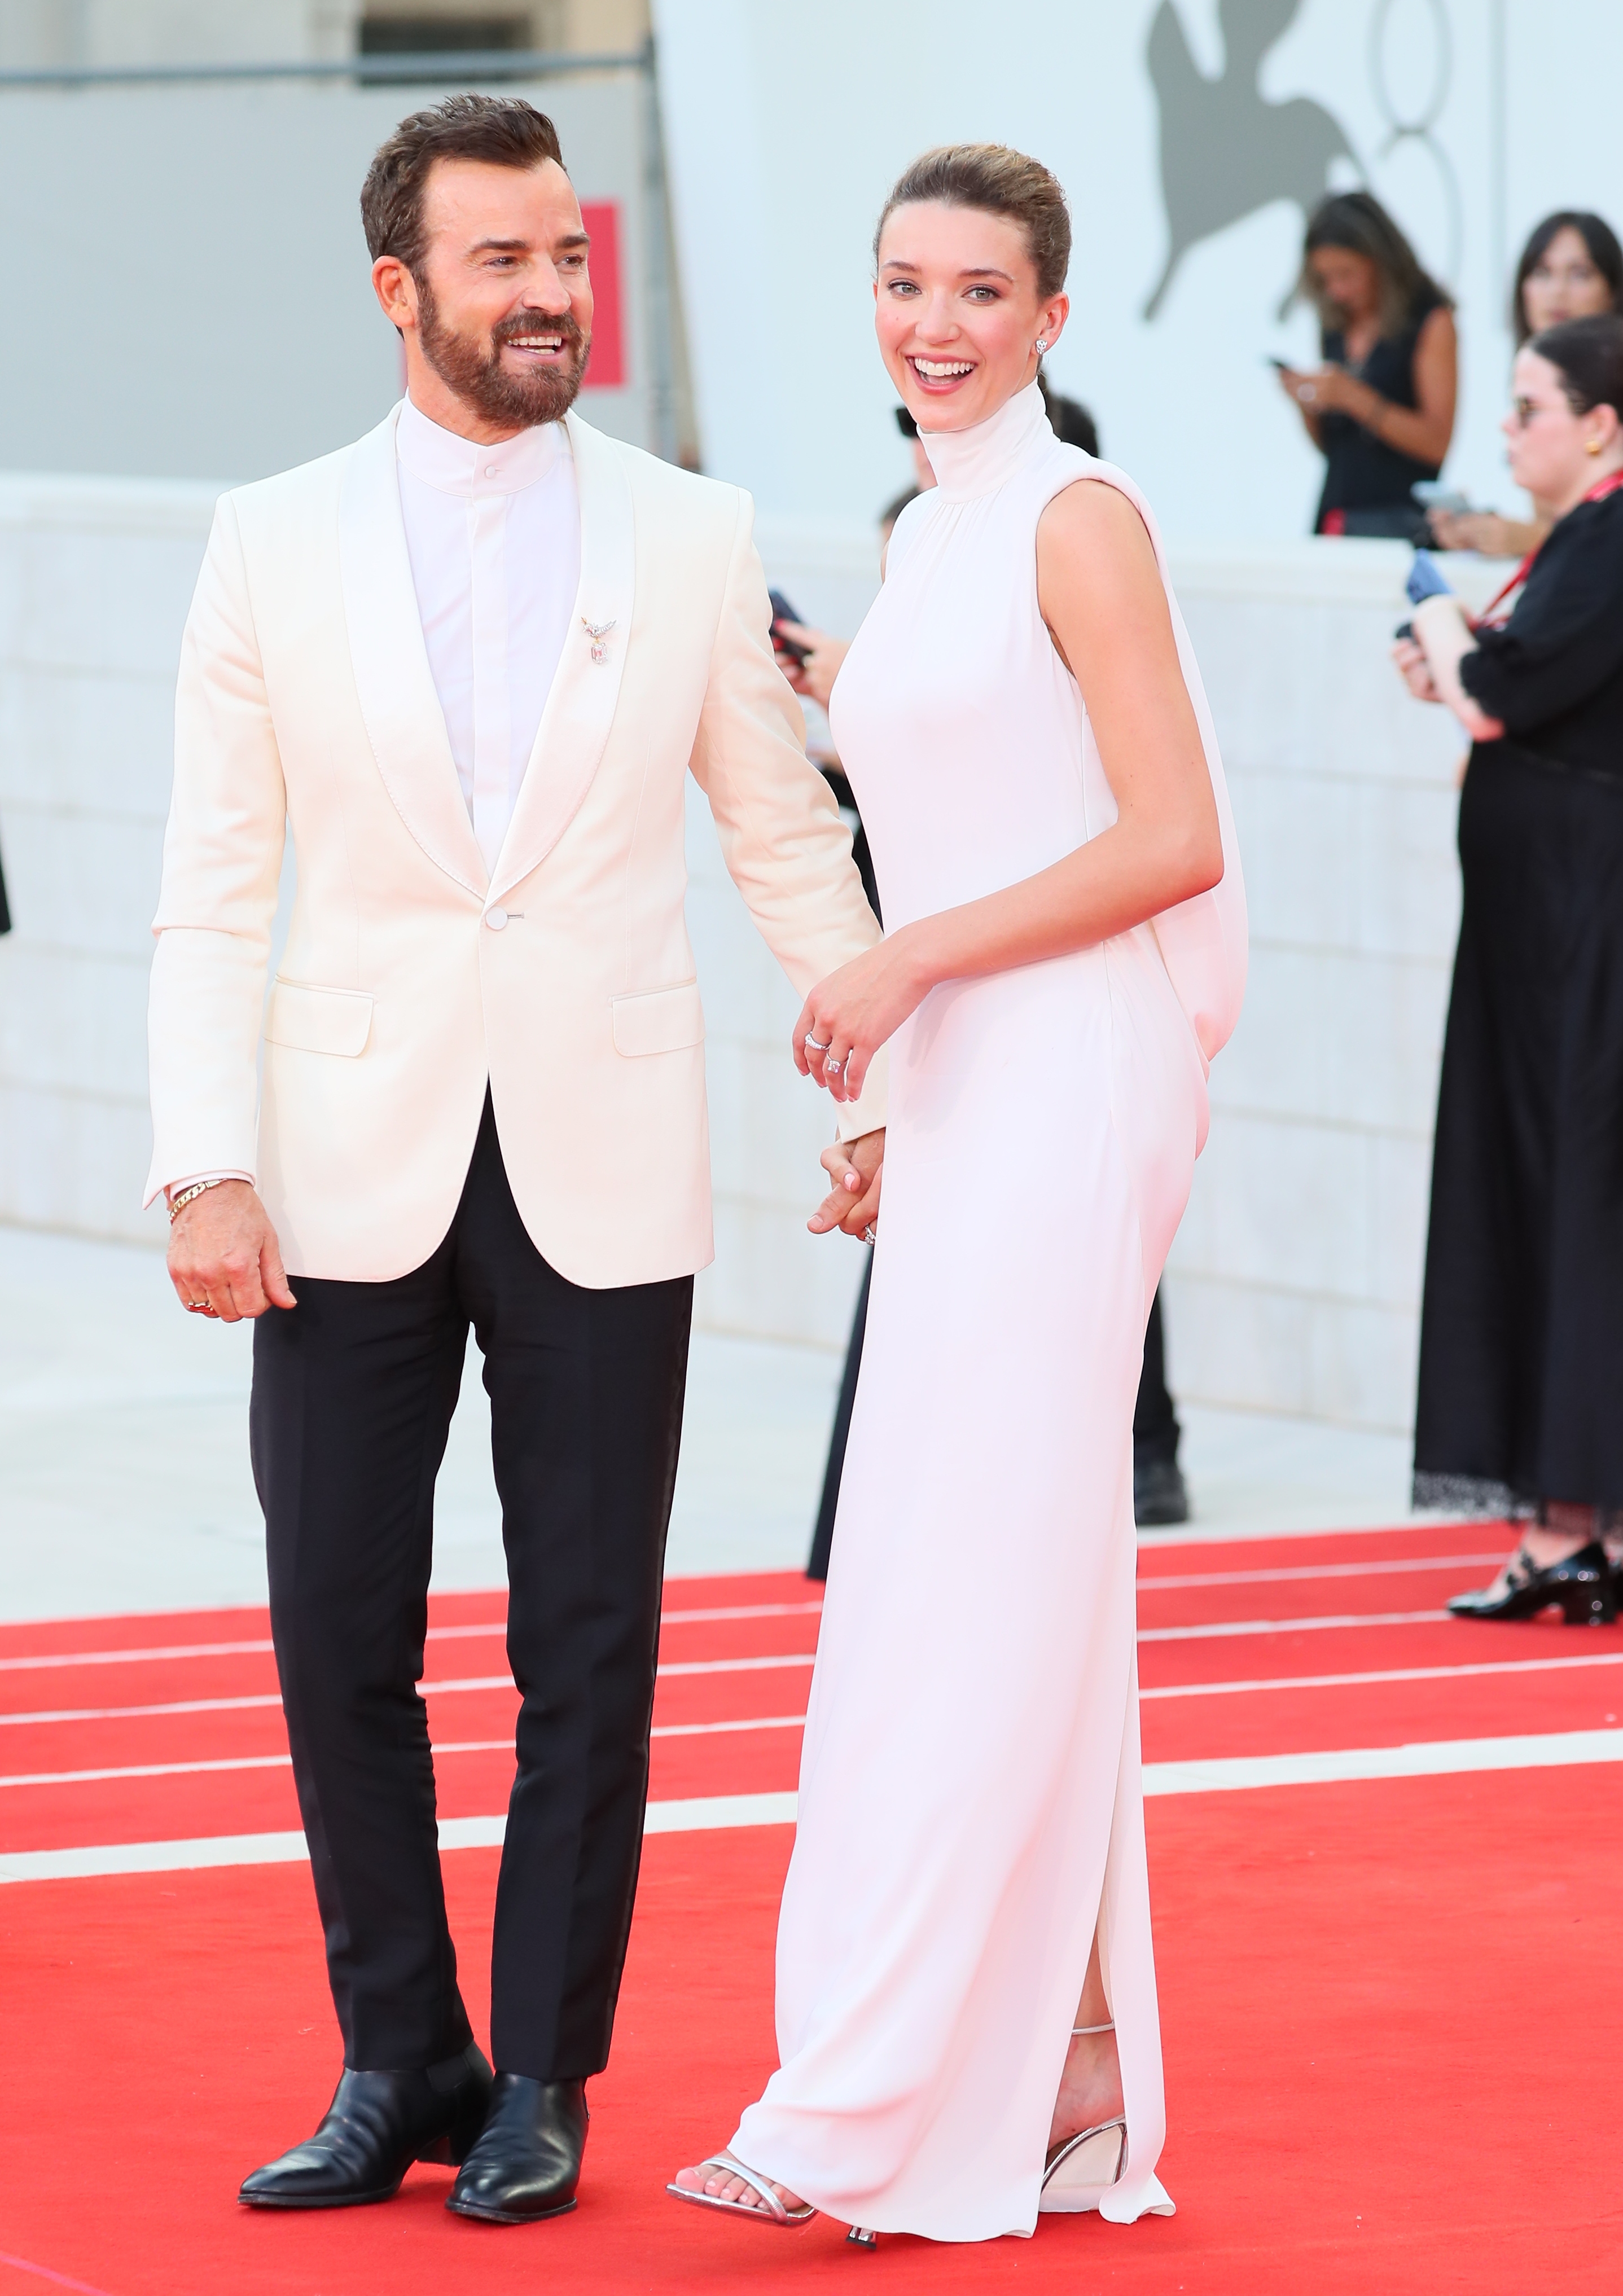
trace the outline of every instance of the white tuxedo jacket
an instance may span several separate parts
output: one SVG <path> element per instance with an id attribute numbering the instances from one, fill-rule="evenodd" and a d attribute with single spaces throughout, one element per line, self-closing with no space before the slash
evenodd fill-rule
<path id="1" fill-rule="evenodd" d="M 222 498 L 185 631 L 177 698 L 176 784 L 166 842 L 149 1016 L 155 1145 L 148 1199 L 185 1175 L 232 1168 L 253 1172 L 293 1275 L 384 1281 L 421 1266 L 447 1233 L 467 1171 L 488 1080 L 506 1168 L 527 1231 L 549 1263 L 572 1282 L 597 1289 L 685 1275 L 712 1257 L 701 1002 L 684 922 L 684 781 L 691 769 L 708 796 L 728 868 L 788 978 L 801 991 L 878 939 L 832 798 L 804 754 L 799 709 L 772 660 L 767 598 L 746 494 L 676 469 L 567 418 L 580 495 L 582 572 L 576 613 L 495 873 L 488 875 L 462 794 L 427 657 L 400 513 L 393 415 L 352 447 Z M 284 958 L 266 999 L 268 957 L 286 828 L 297 851 L 297 890 Z M 880 1077 L 840 1126 L 848 1138 L 883 1120 Z"/>

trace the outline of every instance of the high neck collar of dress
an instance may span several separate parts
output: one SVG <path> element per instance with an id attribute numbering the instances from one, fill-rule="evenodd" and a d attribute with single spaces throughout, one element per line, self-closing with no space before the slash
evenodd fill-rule
<path id="1" fill-rule="evenodd" d="M 439 492 L 474 499 L 514 494 L 537 482 L 569 449 L 562 423 L 550 422 L 529 428 L 495 446 L 480 445 L 444 428 L 422 413 L 408 397 L 402 402 L 397 430 L 397 450 L 401 463 L 412 474 Z"/>
<path id="2" fill-rule="evenodd" d="M 998 488 L 1053 439 L 1041 391 L 1035 379 L 980 423 L 961 430 L 931 432 L 921 430 L 920 436 L 944 499 L 966 500 L 985 496 Z"/>

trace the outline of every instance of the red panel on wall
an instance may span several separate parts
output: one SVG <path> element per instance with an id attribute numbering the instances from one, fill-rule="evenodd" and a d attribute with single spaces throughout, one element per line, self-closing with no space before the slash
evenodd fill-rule
<path id="1" fill-rule="evenodd" d="M 583 201 L 581 210 L 584 225 L 592 241 L 589 266 L 594 300 L 593 346 L 583 387 L 586 390 L 622 388 L 627 382 L 622 272 L 620 256 L 619 207 L 619 201 Z"/>

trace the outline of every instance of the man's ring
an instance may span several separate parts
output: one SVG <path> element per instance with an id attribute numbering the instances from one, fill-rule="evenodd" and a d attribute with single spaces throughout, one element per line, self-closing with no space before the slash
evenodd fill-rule
<path id="1" fill-rule="evenodd" d="M 803 1038 L 803 1045 L 807 1049 L 819 1053 L 826 1053 L 829 1049 L 832 1040 L 822 1041 L 816 1038 L 814 1035 L 808 1032 Z"/>

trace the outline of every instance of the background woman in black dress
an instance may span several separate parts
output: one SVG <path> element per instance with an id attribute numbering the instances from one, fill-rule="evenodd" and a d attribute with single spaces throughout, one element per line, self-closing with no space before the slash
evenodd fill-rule
<path id="1" fill-rule="evenodd" d="M 1574 319 L 1536 336 L 1516 358 L 1508 437 L 1512 476 L 1556 513 L 1505 620 L 1471 627 L 1451 594 L 1427 598 L 1395 655 L 1413 693 L 1451 708 L 1473 736 L 1458 823 L 1464 902 L 1441 1076 L 1422 1316 L 1415 1452 L 1415 1501 L 1524 1517 L 1522 1546 L 1491 1587 L 1450 1604 L 1465 1615 L 1522 1619 L 1558 1603 L 1570 1622 L 1611 1620 L 1618 1599 L 1603 1537 L 1623 1500 L 1623 316 Z"/>
<path id="2" fill-rule="evenodd" d="M 1424 517 L 1409 491 L 1416 481 L 1435 480 L 1451 444 L 1457 393 L 1457 344 L 1450 297 L 1425 272 L 1399 227 L 1370 193 L 1357 192 L 1326 197 L 1308 219 L 1299 292 L 1312 299 L 1320 317 L 1323 366 L 1312 372 L 1282 368 L 1281 380 L 1327 466 L 1315 526 L 1316 533 L 1421 538 Z"/>

